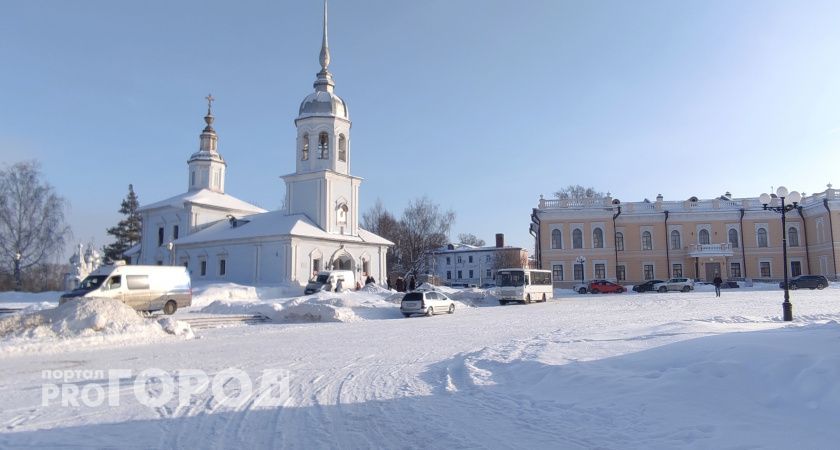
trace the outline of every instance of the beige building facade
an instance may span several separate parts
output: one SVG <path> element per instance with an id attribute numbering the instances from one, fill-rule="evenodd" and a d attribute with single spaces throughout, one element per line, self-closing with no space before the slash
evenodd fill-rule
<path id="1" fill-rule="evenodd" d="M 724 280 L 776 281 L 783 278 L 782 213 L 764 209 L 757 198 L 732 198 L 730 194 L 713 199 L 698 199 L 694 197 L 684 201 L 667 201 L 660 195 L 653 201 L 624 203 L 607 195 L 604 199 L 541 199 L 532 214 L 532 233 L 537 237 L 535 256 L 542 268 L 552 270 L 555 287 L 568 287 L 581 280 L 606 279 L 630 284 L 648 280 L 682 276 L 710 282 L 718 272 Z M 789 277 L 801 274 L 821 274 L 832 280 L 838 280 L 838 254 L 840 250 L 840 191 L 829 186 L 824 192 L 804 197 L 797 208 L 787 213 L 785 234 L 787 238 Z M 780 206 L 780 199 L 774 198 L 770 206 Z"/>

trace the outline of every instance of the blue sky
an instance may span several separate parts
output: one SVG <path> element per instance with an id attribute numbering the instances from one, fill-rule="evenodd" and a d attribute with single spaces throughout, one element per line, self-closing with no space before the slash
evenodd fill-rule
<path id="1" fill-rule="evenodd" d="M 727 190 L 736 196 L 756 196 L 779 184 L 808 193 L 822 191 L 828 181 L 840 185 L 840 1 L 579 1 L 379 0 L 359 1 L 333 0 L 330 5 L 330 46 L 337 93 L 348 102 L 352 121 L 352 173 L 363 178 L 361 211 L 367 210 L 378 198 L 397 215 L 410 200 L 424 195 L 458 214 L 452 237 L 467 231 L 492 242 L 494 233 L 505 232 L 508 244 L 534 246 L 528 232 L 529 214 L 539 198 L 571 183 L 595 187 L 627 202 L 664 195 L 666 200 L 717 197 Z M 35 158 L 41 161 L 46 178 L 71 204 L 69 219 L 77 241 L 106 244 L 105 229 L 119 221 L 118 206 L 131 182 L 144 205 L 186 191 L 188 156 L 197 149 L 207 93 L 213 93 L 220 152 L 228 162 L 227 193 L 272 210 L 281 204 L 284 188 L 279 176 L 294 171 L 295 118 L 300 101 L 310 92 L 319 64 L 321 1 L 6 1 L 0 23 L 0 165 Z"/>

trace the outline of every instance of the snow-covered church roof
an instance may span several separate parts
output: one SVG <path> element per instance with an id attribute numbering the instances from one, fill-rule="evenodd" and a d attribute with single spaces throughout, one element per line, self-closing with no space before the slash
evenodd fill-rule
<path id="1" fill-rule="evenodd" d="M 216 192 L 206 189 L 202 189 L 195 191 L 191 191 L 157 202 L 140 207 L 137 211 L 144 211 L 167 207 L 171 207 L 179 209 L 184 207 L 188 203 L 242 212 L 249 213 L 261 213 L 266 212 L 266 210 L 227 194 Z"/>
<path id="2" fill-rule="evenodd" d="M 347 242 L 354 242 L 385 245 L 393 245 L 392 242 L 366 230 L 360 229 L 357 236 L 328 233 L 316 225 L 306 216 L 302 214 L 287 215 L 283 209 L 259 214 L 254 214 L 229 221 L 225 220 L 220 221 L 204 229 L 174 241 L 174 244 L 179 246 L 224 241 L 237 241 L 257 238 L 274 237 L 286 235 L 309 238 Z"/>

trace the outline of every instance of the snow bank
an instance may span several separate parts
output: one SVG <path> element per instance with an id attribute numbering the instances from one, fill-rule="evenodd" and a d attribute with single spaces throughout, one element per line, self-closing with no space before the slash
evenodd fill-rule
<path id="1" fill-rule="evenodd" d="M 56 306 L 60 297 L 63 292 L 51 291 L 36 293 L 9 291 L 4 292 L 0 292 L 0 308 L 28 308 L 34 305 L 41 305 L 42 310 L 45 304 L 50 307 Z"/>
<path id="2" fill-rule="evenodd" d="M 401 317 L 396 305 L 388 300 L 394 294 L 390 290 L 370 288 L 357 291 L 348 291 L 340 293 L 322 292 L 310 296 L 261 300 L 251 299 L 240 299 L 216 300 L 200 310 L 201 313 L 218 314 L 260 314 L 277 323 L 324 322 L 351 322 L 361 320 L 369 320 L 395 318 Z"/>
<path id="3" fill-rule="evenodd" d="M 211 304 L 219 300 L 246 300 L 269 299 L 298 296 L 302 294 L 303 288 L 297 285 L 250 286 L 231 283 L 197 283 L 193 285 L 193 294 L 192 307 L 202 308 Z"/>
<path id="4" fill-rule="evenodd" d="M 54 308 L 16 314 L 0 318 L 0 353 L 36 347 L 53 348 L 56 340 L 82 345 L 86 342 L 117 341 L 128 341 L 145 342 L 151 338 L 162 338 L 168 335 L 176 335 L 188 338 L 194 337 L 189 325 L 185 323 L 167 318 L 155 320 L 142 317 L 132 308 L 117 300 L 100 298 L 81 301 L 71 301 Z"/>

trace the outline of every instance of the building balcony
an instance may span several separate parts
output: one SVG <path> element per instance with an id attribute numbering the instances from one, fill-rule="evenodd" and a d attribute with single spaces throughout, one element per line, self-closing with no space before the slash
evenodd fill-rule
<path id="1" fill-rule="evenodd" d="M 717 244 L 692 244 L 689 248 L 689 256 L 694 257 L 705 257 L 724 256 L 726 257 L 733 256 L 733 251 L 731 243 L 719 243 Z"/>

